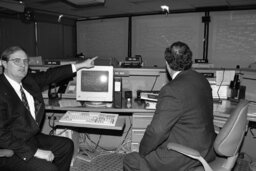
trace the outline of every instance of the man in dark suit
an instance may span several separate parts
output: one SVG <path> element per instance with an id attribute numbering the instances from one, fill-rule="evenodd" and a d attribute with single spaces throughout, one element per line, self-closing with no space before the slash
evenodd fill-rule
<path id="1" fill-rule="evenodd" d="M 171 150 L 167 150 L 167 143 L 172 142 L 185 145 L 196 149 L 209 161 L 215 159 L 215 154 L 213 148 L 213 144 L 216 134 L 215 136 L 213 121 L 213 101 L 211 88 L 207 80 L 204 76 L 191 69 L 192 63 L 192 52 L 186 44 L 182 42 L 176 42 L 166 49 L 165 56 L 167 70 L 173 80 L 163 86 L 160 92 L 155 113 L 151 122 L 146 129 L 145 133 L 140 143 L 139 153 L 133 152 L 127 155 L 124 160 L 124 170 L 138 170 L 145 171 L 149 170 L 160 171 L 187 171 L 200 164 L 197 161 Z"/>
<path id="2" fill-rule="evenodd" d="M 42 94 L 43 89 L 52 83 L 55 83 L 74 76 L 74 73 L 81 68 L 90 68 L 94 66 L 93 62 L 95 58 L 87 60 L 83 62 L 75 64 L 62 66 L 49 69 L 45 72 L 41 72 L 34 74 L 28 73 L 28 57 L 26 52 L 21 48 L 17 46 L 13 46 L 4 51 L 1 56 L 1 61 L 4 69 L 4 73 L 0 75 L 0 149 L 11 149 L 14 154 L 10 157 L 0 157 L 0 170 L 27 171 L 69 171 L 69 169 L 74 149 L 72 140 L 67 138 L 47 135 L 41 133 L 40 129 L 43 119 L 45 107 Z"/>

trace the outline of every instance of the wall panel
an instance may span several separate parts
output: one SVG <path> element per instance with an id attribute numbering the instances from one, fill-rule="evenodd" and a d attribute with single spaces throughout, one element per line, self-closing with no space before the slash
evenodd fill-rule
<path id="1" fill-rule="evenodd" d="M 209 61 L 218 67 L 236 67 L 236 65 L 240 65 L 242 67 L 248 67 L 252 63 L 256 61 L 256 10 L 248 10 L 244 11 L 237 11 L 215 12 L 210 13 L 211 18 L 210 27 L 209 50 Z"/>
<path id="2" fill-rule="evenodd" d="M 87 21 L 83 21 L 77 22 L 77 53 L 84 53 L 85 57 L 90 57 L 97 56 L 105 58 L 114 57 L 120 61 L 124 59 L 127 55 L 128 49 L 128 18 L 117 18 L 113 19 L 95 20 Z"/>
<path id="3" fill-rule="evenodd" d="M 1 18 L 0 16 L 0 53 L 5 49 L 10 46 L 12 46 L 17 45 L 22 47 L 27 51 L 29 55 L 35 55 L 35 45 L 34 47 L 35 40 L 34 35 L 35 37 L 34 29 L 34 25 L 33 23 L 29 24 L 26 24 L 21 21 L 21 20 L 9 18 Z"/>
<path id="4" fill-rule="evenodd" d="M 203 40 L 204 26 L 202 22 L 202 17 L 205 13 L 186 13 L 184 14 L 178 14 L 162 15 L 148 16 L 134 17 L 132 24 L 132 52 L 133 56 L 138 55 L 142 55 L 143 59 L 145 62 L 145 66 L 165 66 L 163 55 L 166 47 L 167 47 L 176 41 L 183 41 L 189 45 L 193 53 L 193 58 L 203 58 Z"/>

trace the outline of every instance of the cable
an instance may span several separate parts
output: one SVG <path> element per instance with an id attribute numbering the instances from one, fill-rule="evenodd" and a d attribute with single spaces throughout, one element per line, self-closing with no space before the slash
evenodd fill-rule
<path id="1" fill-rule="evenodd" d="M 256 137 L 253 132 L 252 129 L 256 129 L 254 128 L 249 127 L 249 130 L 251 134 L 253 139 L 255 139 Z"/>
<path id="2" fill-rule="evenodd" d="M 51 132 L 50 130 L 49 135 L 54 135 L 55 125 L 55 121 L 56 117 L 54 115 L 56 114 L 54 113 L 53 112 L 51 116 L 48 116 L 48 124 L 51 129 Z M 52 124 L 51 126 L 51 122 L 52 120 Z"/>
<path id="3" fill-rule="evenodd" d="M 154 87 L 159 76 L 160 75 L 156 75 L 153 85 L 151 89 L 151 91 L 153 91 Z"/>
<path id="4" fill-rule="evenodd" d="M 127 143 L 124 143 L 127 138 L 128 135 L 132 127 L 132 121 L 130 117 L 129 116 L 130 126 L 126 132 L 126 134 L 123 140 L 119 146 L 118 149 L 123 148 L 123 145 Z"/>
<path id="5" fill-rule="evenodd" d="M 99 138 L 96 144 L 94 151 L 96 151 L 99 144 L 100 140 L 102 136 L 101 133 L 99 137 Z"/>
<path id="6" fill-rule="evenodd" d="M 117 152 L 121 147 L 122 149 L 122 146 L 126 143 L 124 143 L 127 138 L 128 135 L 132 127 L 132 121 L 130 117 L 129 118 L 130 126 L 126 132 L 123 133 L 126 133 L 122 141 L 118 147 L 117 148 L 109 149 L 106 148 L 99 145 L 100 140 L 102 137 L 102 136 L 101 134 L 97 142 L 97 143 L 92 140 L 89 135 L 90 134 L 85 133 L 85 135 L 90 142 L 95 145 L 94 149 L 95 151 L 98 147 L 106 151 L 115 151 Z"/>
<path id="7" fill-rule="evenodd" d="M 218 101 L 221 101 L 220 94 L 219 96 L 219 91 L 221 87 L 224 80 L 224 77 L 225 69 L 223 69 L 222 79 L 219 86 L 217 91 Z"/>
<path id="8" fill-rule="evenodd" d="M 60 135 L 67 131 L 68 129 L 66 127 L 65 129 L 57 134 L 55 135 Z"/>
<path id="9" fill-rule="evenodd" d="M 98 144 L 94 142 L 86 132 L 85 134 L 88 140 L 96 146 Z M 116 149 L 117 148 L 112 149 L 108 149 L 103 147 L 99 145 L 97 146 L 106 151 L 115 151 Z"/>

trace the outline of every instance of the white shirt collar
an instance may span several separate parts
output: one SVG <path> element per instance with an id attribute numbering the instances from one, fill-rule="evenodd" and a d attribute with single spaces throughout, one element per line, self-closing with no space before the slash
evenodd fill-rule
<path id="1" fill-rule="evenodd" d="M 174 78 L 182 71 L 178 71 L 174 73 L 172 79 L 176 79 Z"/>
<path id="2" fill-rule="evenodd" d="M 30 110 L 30 112 L 33 118 L 35 119 L 35 112 L 34 99 L 32 95 L 23 88 L 25 94 L 28 101 L 29 106 Z M 20 89 L 20 87 L 22 84 L 15 81 L 9 77 L 5 74 L 4 74 L 7 79 L 11 85 L 12 86 L 19 97 L 21 99 L 22 99 Z"/>
<path id="3" fill-rule="evenodd" d="M 20 86 L 22 84 L 15 81 L 5 74 L 4 74 L 7 79 L 16 92 L 18 92 L 20 91 Z M 18 94 L 19 94 L 20 93 L 18 93 Z"/>

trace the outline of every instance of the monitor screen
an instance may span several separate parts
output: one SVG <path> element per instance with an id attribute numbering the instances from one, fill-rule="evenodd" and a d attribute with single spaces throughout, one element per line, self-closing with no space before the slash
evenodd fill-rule
<path id="1" fill-rule="evenodd" d="M 112 102 L 113 100 L 113 66 L 95 66 L 95 67 L 88 69 L 82 69 L 77 72 L 76 97 L 77 101 L 85 101 L 98 103 L 107 102 Z"/>

